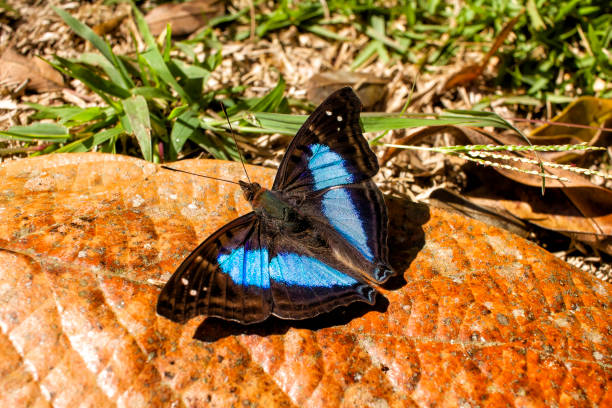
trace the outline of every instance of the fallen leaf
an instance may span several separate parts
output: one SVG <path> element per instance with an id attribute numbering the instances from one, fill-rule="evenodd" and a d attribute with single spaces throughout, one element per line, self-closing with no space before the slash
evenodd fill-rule
<path id="1" fill-rule="evenodd" d="M 92 29 L 97 35 L 102 36 L 112 32 L 128 17 L 128 13 L 123 13 L 118 16 L 112 18 L 95 25 Z"/>
<path id="2" fill-rule="evenodd" d="M 194 32 L 206 24 L 210 18 L 224 14 L 224 3 L 219 0 L 193 0 L 187 2 L 172 4 L 163 4 L 153 9 L 144 17 L 153 35 L 160 35 L 169 23 L 172 27 L 172 36 L 186 36 Z"/>
<path id="3" fill-rule="evenodd" d="M 46 62 L 38 58 L 26 57 L 19 54 L 14 50 L 9 48 L 4 52 L 0 58 L 0 83 L 11 88 L 17 87 L 27 81 L 26 88 L 32 91 L 40 93 L 54 91 L 62 88 L 64 84 L 62 75 L 54 69 Z"/>
<path id="4" fill-rule="evenodd" d="M 346 86 L 351 86 L 355 91 L 362 102 L 364 110 L 369 111 L 381 110 L 380 103 L 385 100 L 387 80 L 368 73 L 363 73 L 340 71 L 330 71 L 316 74 L 310 78 L 308 85 L 307 94 L 308 100 L 315 104 L 319 104 L 330 94 L 337 90 Z"/>
<path id="5" fill-rule="evenodd" d="M 612 337 L 607 334 L 612 323 L 612 285 L 597 280 L 559 260 L 537 246 L 501 230 L 457 215 L 396 199 L 389 199 L 391 263 L 404 277 L 389 284 L 375 308 L 357 304 L 313 321 L 295 322 L 274 320 L 253 326 L 236 326 L 219 320 L 196 318 L 182 326 L 156 315 L 155 306 L 160 286 L 198 243 L 223 224 L 250 209 L 236 186 L 168 171 L 138 159 L 93 153 L 51 155 L 0 164 L 0 319 L 0 405 L 125 406 L 314 406 L 507 406 L 611 406 Z M 240 163 L 190 160 L 173 164 L 182 169 L 233 180 L 244 178 Z M 269 186 L 275 174 L 272 170 L 248 166 L 251 179 Z M 195 333 L 207 341 L 191 339 Z"/>
<path id="6" fill-rule="evenodd" d="M 513 215 L 541 227 L 563 233 L 594 246 L 607 253 L 612 254 L 612 191 L 590 182 L 586 177 L 562 168 L 545 168 L 548 174 L 567 179 L 568 181 L 546 179 L 546 193 L 542 195 L 541 190 L 542 180 L 540 176 L 498 167 L 476 167 L 473 174 L 482 178 L 482 185 L 487 186 L 485 197 L 480 196 L 482 189 L 475 195 L 470 191 L 463 193 L 466 199 L 474 198 L 474 205 L 478 199 L 498 200 Z M 399 144 L 416 144 L 436 134 L 447 133 L 450 137 L 450 144 L 459 145 L 496 145 L 509 144 L 508 134 L 492 134 L 481 129 L 452 126 L 440 126 L 420 129 L 394 143 Z M 487 160 L 501 164 L 506 164 L 524 170 L 540 172 L 539 166 L 510 160 L 492 159 Z M 504 152 L 509 157 L 536 159 L 534 153 Z M 399 153 L 401 149 L 392 148 L 387 150 L 383 157 L 383 163 Z M 505 179 L 496 178 L 493 172 L 502 175 Z M 518 139 L 512 144 L 519 144 Z"/>
<path id="7" fill-rule="evenodd" d="M 444 91 L 458 87 L 467 85 L 482 75 L 492 56 L 495 54 L 511 32 L 514 26 L 522 15 L 523 11 L 507 23 L 502 30 L 497 36 L 493 44 L 483 59 L 480 64 L 474 64 L 463 68 L 458 72 L 450 76 L 445 83 L 442 89 Z"/>
<path id="8" fill-rule="evenodd" d="M 472 196 L 467 198 L 447 189 L 439 187 L 432 191 L 428 197 L 428 202 L 437 207 L 456 212 L 465 216 L 511 232 L 516 235 L 526 238 L 529 234 L 529 229 L 525 223 L 508 211 L 503 211 L 504 209 L 500 206 L 493 206 L 497 203 L 493 200 L 478 200 Z"/>
<path id="9" fill-rule="evenodd" d="M 601 128 L 612 129 L 612 100 L 593 97 L 580 97 L 571 103 L 558 115 L 548 123 L 534 130 L 530 135 L 529 140 L 535 144 L 574 144 L 585 143 L 590 146 L 609 147 L 612 143 L 612 131 Z M 565 162 L 572 160 L 587 153 L 589 151 L 575 151 L 571 152 L 547 152 L 541 155 L 548 161 Z"/>

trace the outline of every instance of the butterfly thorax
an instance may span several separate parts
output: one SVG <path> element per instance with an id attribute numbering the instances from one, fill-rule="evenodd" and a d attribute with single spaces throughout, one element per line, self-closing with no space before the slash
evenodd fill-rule
<path id="1" fill-rule="evenodd" d="M 275 229 L 279 232 L 287 231 L 288 232 L 295 232 L 302 231 L 306 226 L 306 221 L 300 214 L 296 207 L 283 196 L 281 192 L 266 189 L 262 187 L 257 183 L 247 183 L 240 180 L 240 185 L 243 191 L 245 198 L 251 205 L 256 215 L 266 224 L 277 227 Z"/>

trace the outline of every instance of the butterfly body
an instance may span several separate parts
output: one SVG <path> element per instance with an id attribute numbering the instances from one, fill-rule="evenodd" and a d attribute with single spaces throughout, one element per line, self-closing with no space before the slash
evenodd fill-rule
<path id="1" fill-rule="evenodd" d="M 301 217 L 296 205 L 299 200 L 293 200 L 288 197 L 284 197 L 283 192 L 269 190 L 261 187 L 256 183 L 248 183 L 240 182 L 245 198 L 251 205 L 255 214 L 260 221 L 267 224 L 267 230 L 276 234 L 284 232 L 296 232 L 305 228 L 305 220 Z"/>
<path id="2" fill-rule="evenodd" d="M 253 211 L 225 225 L 203 242 L 181 265 L 163 289 L 158 301 L 158 313 L 175 321 L 183 322 L 194 316 L 201 314 L 247 323 L 262 321 L 272 314 L 285 319 L 304 319 L 356 301 L 374 304 L 377 291 L 369 283 L 383 283 L 394 273 L 388 265 L 386 241 L 387 221 L 386 208 L 381 193 L 370 178 L 378 171 L 377 161 L 362 135 L 358 121 L 361 104 L 350 88 L 345 88 L 331 95 L 306 121 L 288 148 L 271 189 L 266 189 L 255 183 L 239 182 L 246 200 L 251 204 Z"/>

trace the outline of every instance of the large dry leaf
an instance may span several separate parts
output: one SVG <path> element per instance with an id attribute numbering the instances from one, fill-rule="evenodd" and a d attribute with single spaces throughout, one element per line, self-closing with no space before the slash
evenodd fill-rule
<path id="1" fill-rule="evenodd" d="M 0 58 L 0 83 L 11 88 L 19 86 L 27 81 L 26 88 L 35 92 L 47 92 L 59 89 L 63 87 L 63 77 L 46 62 L 38 58 L 26 57 L 9 48 L 4 52 Z"/>
<path id="2" fill-rule="evenodd" d="M 612 405 L 612 316 L 612 286 L 567 265 L 535 245 L 503 231 L 463 217 L 401 201 L 389 200 L 391 264 L 405 276 L 383 291 L 389 303 L 381 301 L 373 308 L 357 305 L 308 322 L 271 321 L 243 328 L 226 322 L 195 319 L 181 326 L 156 315 L 157 280 L 166 280 L 190 251 L 212 231 L 249 208 L 236 186 L 167 171 L 137 159 L 92 153 L 48 156 L 2 164 L 0 172 L 0 344 L 0 406 L 190 406 L 315 406 L 601 406 Z M 193 160 L 174 164 L 182 169 L 234 180 L 243 177 L 240 163 Z M 269 186 L 274 171 L 249 166 L 250 178 Z M 195 331 L 204 341 L 191 339 Z"/>

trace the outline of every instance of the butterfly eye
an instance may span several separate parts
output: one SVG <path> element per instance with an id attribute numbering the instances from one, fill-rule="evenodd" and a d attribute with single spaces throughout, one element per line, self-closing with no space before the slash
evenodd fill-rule
<path id="1" fill-rule="evenodd" d="M 243 181 L 239 181 L 239 184 L 243 191 L 244 196 L 247 201 L 252 202 L 257 192 L 261 190 L 261 186 L 257 183 L 248 183 Z"/>

